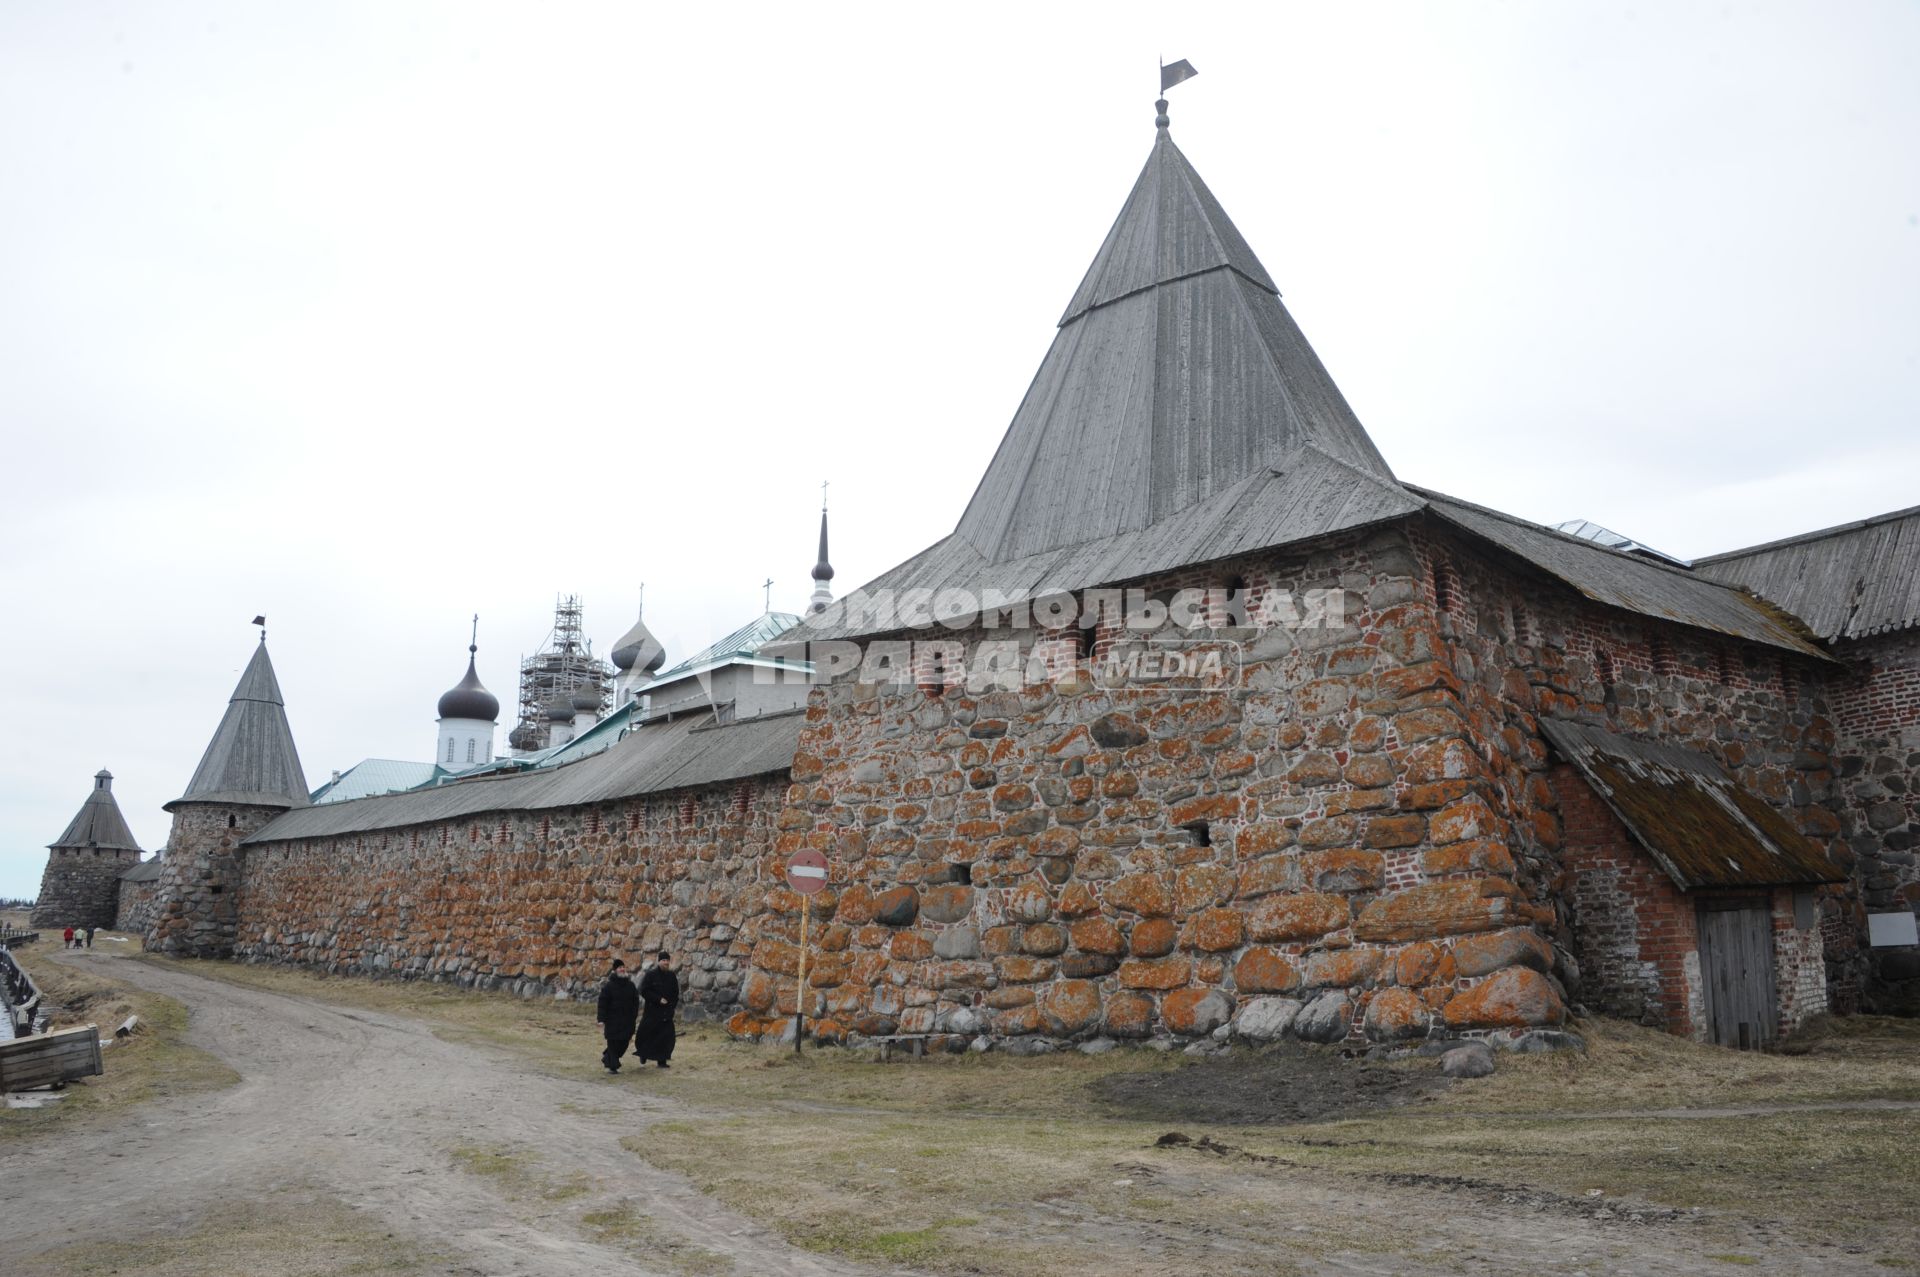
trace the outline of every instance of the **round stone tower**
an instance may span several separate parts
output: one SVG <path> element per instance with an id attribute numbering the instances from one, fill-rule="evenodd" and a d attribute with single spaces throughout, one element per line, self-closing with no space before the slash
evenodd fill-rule
<path id="1" fill-rule="evenodd" d="M 173 822 L 146 944 L 150 950 L 187 956 L 222 957 L 232 953 L 246 839 L 282 812 L 310 801 L 263 633 L 260 644 L 241 677 L 220 724 L 183 796 L 166 805 Z"/>

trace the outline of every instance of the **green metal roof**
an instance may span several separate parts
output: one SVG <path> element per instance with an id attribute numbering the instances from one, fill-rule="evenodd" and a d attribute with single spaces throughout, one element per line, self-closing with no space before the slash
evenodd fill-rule
<path id="1" fill-rule="evenodd" d="M 799 614 L 769 611 L 719 640 L 654 677 L 641 691 L 686 677 L 703 669 L 754 656 L 760 648 L 801 621 Z"/>
<path id="2" fill-rule="evenodd" d="M 337 780 L 331 780 L 314 791 L 311 796 L 312 803 L 340 802 L 375 795 L 409 790 L 432 782 L 445 773 L 440 765 L 399 760 L 368 758 L 341 772 Z"/>

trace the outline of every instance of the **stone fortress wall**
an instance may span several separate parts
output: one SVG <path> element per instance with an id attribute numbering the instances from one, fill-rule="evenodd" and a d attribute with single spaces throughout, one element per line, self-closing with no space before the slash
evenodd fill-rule
<path id="1" fill-rule="evenodd" d="M 1596 948 L 1575 925 L 1540 712 L 1631 731 L 1657 727 L 1714 756 L 1822 840 L 1838 826 L 1805 785 L 1822 770 L 1830 729 L 1804 687 L 1821 662 L 1790 657 L 1793 697 L 1782 696 L 1769 654 L 1734 647 L 1724 672 L 1693 630 L 1618 614 L 1422 524 L 1147 582 L 1149 590 L 1244 581 L 1256 590 L 1341 588 L 1356 602 L 1343 629 L 1278 632 L 1253 641 L 1238 685 L 1210 695 L 1068 686 L 991 694 L 889 697 L 855 686 L 828 689 L 801 744 L 782 852 L 812 845 L 847 866 L 827 904 L 853 980 L 809 1007 L 828 1031 L 1078 1036 L 1205 1035 L 1231 1023 L 1248 1037 L 1286 1029 L 1314 1040 L 1395 1040 L 1435 1033 L 1514 1032 L 1558 1023 L 1581 988 L 1579 952 Z M 772 1032 L 794 1008 L 793 921 L 783 915 L 764 928 L 736 1029 Z M 1797 966 L 1781 984 L 1788 1024 L 1817 1008 L 1798 989 Z M 1641 908 L 1663 884 L 1645 876 L 1613 908 Z M 838 959 L 820 978 L 839 984 Z"/>
<path id="2" fill-rule="evenodd" d="M 1587 723 L 1628 736 L 1653 737 L 1702 752 L 1721 764 L 1740 786 L 1765 799 L 1840 866 L 1847 864 L 1830 765 L 1834 739 L 1828 692 L 1843 672 L 1830 662 L 1594 605 L 1525 566 L 1487 555 L 1458 536 L 1433 528 L 1418 540 L 1428 590 L 1449 596 L 1436 612 L 1449 666 L 1458 676 L 1472 736 L 1496 781 L 1487 799 L 1507 822 L 1514 856 L 1531 900 L 1556 912 L 1552 928 L 1560 961 L 1590 1006 L 1685 1034 L 1703 1032 L 1693 898 L 1677 889 L 1575 769 L 1555 760 L 1537 724 L 1544 717 Z M 1800 934 L 1781 937 L 1777 985 L 1783 1029 L 1825 1008 L 1827 979 L 1849 988 L 1851 940 L 1829 956 L 1823 934 L 1855 935 L 1864 925 L 1856 892 L 1843 885 L 1821 889 L 1813 926 L 1798 925 L 1791 892 L 1776 893 L 1775 925 Z"/>
<path id="3" fill-rule="evenodd" d="M 155 917 L 160 885 L 157 878 L 143 881 L 122 879 L 119 884 L 115 916 L 112 926 L 115 931 L 135 935 L 144 935 Z"/>
<path id="4" fill-rule="evenodd" d="M 1906 910 L 1920 913 L 1920 632 L 1909 630 L 1843 642 L 1837 650 L 1849 669 L 1834 693 L 1839 728 L 1832 769 L 1846 835 L 1845 850 L 1852 857 L 1863 911 L 1876 913 Z M 1920 1013 L 1920 952 L 1913 949 L 1855 950 L 1854 933 L 1842 940 L 1854 956 L 1848 988 L 1860 988 L 1863 1010 L 1906 1014 Z"/>
<path id="5" fill-rule="evenodd" d="M 249 846 L 240 885 L 241 912 L 232 953 L 241 960 L 294 963 L 337 973 L 373 974 L 568 997 L 593 996 L 613 957 L 634 962 L 665 947 L 678 957 L 687 1011 L 696 1015 L 732 1004 L 751 944 L 746 935 L 782 871 L 768 860 L 787 787 L 784 774 L 541 813 L 507 812 L 398 829 Z"/>
<path id="6" fill-rule="evenodd" d="M 815 689 L 789 773 L 542 811 L 506 811 L 340 835 L 243 843 L 273 813 L 196 807 L 179 812 L 154 937 L 162 949 L 229 951 L 245 960 L 588 997 L 611 958 L 667 948 L 682 956 L 690 1013 L 723 1015 L 741 1036 L 781 1033 L 795 1008 L 801 901 L 781 883 L 787 855 L 814 846 L 833 864 L 829 889 L 815 898 L 807 1009 L 824 1039 L 926 1031 L 954 1048 L 982 1034 L 1003 1039 L 1290 1034 L 1319 1042 L 1407 1041 L 1431 1035 L 1522 1033 L 1559 1024 L 1576 1003 L 1694 1031 L 1698 1021 L 1662 962 L 1685 977 L 1684 939 L 1661 921 L 1690 911 L 1622 830 L 1611 831 L 1617 864 L 1568 853 L 1570 810 L 1538 717 L 1577 718 L 1629 734 L 1657 731 L 1711 755 L 1823 845 L 1839 849 L 1850 791 L 1833 781 L 1829 691 L 1846 676 L 1835 667 L 1609 609 L 1429 522 L 1393 525 L 1158 578 L 1145 586 L 1345 591 L 1344 627 L 1214 631 L 1244 662 L 1225 687 L 1097 686 L 1087 677 L 1012 690 L 846 684 Z M 1826 935 L 1854 935 L 1857 894 L 1841 888 L 1823 899 L 1824 928 L 1807 929 L 1785 893 L 1777 903 L 1783 1027 L 1824 1006 Z M 977 648 L 1008 630 L 942 634 Z M 1027 646 L 1074 641 L 1028 631 Z"/>

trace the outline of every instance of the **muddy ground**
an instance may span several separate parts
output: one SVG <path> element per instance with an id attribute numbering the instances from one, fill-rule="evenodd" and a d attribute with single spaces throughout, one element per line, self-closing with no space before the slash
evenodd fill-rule
<path id="1" fill-rule="evenodd" d="M 1223 1125 L 1271 1125 L 1312 1122 L 1371 1114 L 1426 1101 L 1446 1091 L 1452 1084 L 1427 1062 L 1425 1068 L 1394 1068 L 1288 1043 L 1269 1048 L 1256 1056 L 1201 1058 L 1171 1073 L 1114 1073 L 1091 1084 L 1098 1108 L 1113 1116 L 1127 1119 Z"/>

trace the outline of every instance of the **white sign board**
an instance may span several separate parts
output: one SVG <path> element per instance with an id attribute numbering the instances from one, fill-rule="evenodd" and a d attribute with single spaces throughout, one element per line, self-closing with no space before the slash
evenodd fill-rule
<path id="1" fill-rule="evenodd" d="M 1894 913 L 1869 914 L 1869 940 L 1872 947 L 1912 946 L 1920 943 L 1920 929 L 1915 914 L 1909 911 Z"/>

